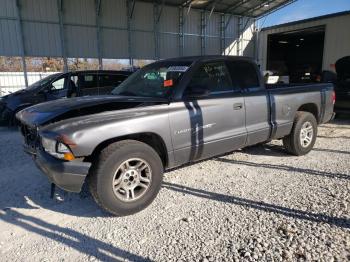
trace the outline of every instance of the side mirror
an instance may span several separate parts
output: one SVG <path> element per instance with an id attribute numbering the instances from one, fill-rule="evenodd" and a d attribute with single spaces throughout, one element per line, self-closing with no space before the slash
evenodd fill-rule
<path id="1" fill-rule="evenodd" d="M 197 85 L 193 85 L 195 86 L 189 86 L 186 88 L 185 95 L 186 98 L 195 99 L 203 98 L 209 96 L 210 92 L 210 90 L 205 86 Z"/>

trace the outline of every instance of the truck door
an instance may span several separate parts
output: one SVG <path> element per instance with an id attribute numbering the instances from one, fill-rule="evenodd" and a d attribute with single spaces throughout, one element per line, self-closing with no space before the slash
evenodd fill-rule
<path id="1" fill-rule="evenodd" d="M 175 162 L 179 164 L 185 163 L 189 161 L 205 158 L 237 149 L 244 145 L 246 138 L 245 119 L 244 100 L 241 92 L 233 85 L 227 68 L 225 62 L 220 61 L 218 62 L 211 62 L 202 64 L 193 74 L 190 81 L 183 94 L 183 101 L 170 104 L 169 113 L 173 142 Z"/>
<path id="2" fill-rule="evenodd" d="M 253 63 L 243 60 L 238 61 L 228 61 L 227 63 L 234 83 L 236 83 L 244 92 L 246 123 L 246 128 L 248 133 L 246 145 L 253 145 L 268 140 L 270 135 L 270 109 L 269 96 L 265 88 L 260 82 L 257 73 L 259 71 Z"/>

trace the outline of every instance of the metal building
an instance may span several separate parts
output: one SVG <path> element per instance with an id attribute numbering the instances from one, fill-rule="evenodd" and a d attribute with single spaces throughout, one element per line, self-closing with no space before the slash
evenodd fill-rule
<path id="1" fill-rule="evenodd" d="M 287 66 L 289 70 L 301 71 L 307 66 L 316 68 L 320 71 L 325 70 L 334 70 L 334 64 L 340 58 L 350 55 L 350 11 L 338 13 L 289 23 L 270 27 L 262 29 L 258 36 L 258 43 L 259 49 L 258 60 L 263 70 L 273 70 L 278 67 L 280 68 Z"/>
<path id="2" fill-rule="evenodd" d="M 0 56 L 7 56 L 62 57 L 67 67 L 67 58 L 98 58 L 102 67 L 101 58 L 130 59 L 131 64 L 133 59 L 156 59 L 186 55 L 215 54 L 254 55 L 255 47 L 250 42 L 253 36 L 255 18 L 273 11 L 293 1 L 289 0 L 170 0 L 149 1 L 128 0 L 0 0 Z"/>

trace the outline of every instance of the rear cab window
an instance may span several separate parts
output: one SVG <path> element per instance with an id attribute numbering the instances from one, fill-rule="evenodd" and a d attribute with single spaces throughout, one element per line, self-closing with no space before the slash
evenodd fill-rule
<path id="1" fill-rule="evenodd" d="M 224 61 L 219 61 L 217 62 L 210 62 L 202 64 L 194 73 L 191 78 L 190 82 L 186 88 L 184 95 L 186 96 L 190 96 L 193 89 L 197 89 L 200 88 L 205 89 L 209 91 L 209 97 L 227 96 L 227 94 L 232 94 L 236 91 L 238 91 L 238 87 L 235 87 L 231 79 L 230 73 Z"/>
<path id="2" fill-rule="evenodd" d="M 249 91 L 259 90 L 263 89 L 260 85 L 259 79 L 255 65 L 251 63 L 246 61 L 239 60 L 237 61 L 228 61 L 226 62 L 228 66 L 232 80 L 233 81 L 235 85 L 242 89 L 251 90 Z"/>

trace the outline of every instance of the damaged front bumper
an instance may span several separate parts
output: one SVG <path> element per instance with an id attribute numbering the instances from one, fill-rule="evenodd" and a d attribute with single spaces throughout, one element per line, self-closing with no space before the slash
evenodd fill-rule
<path id="1" fill-rule="evenodd" d="M 91 166 L 91 163 L 78 161 L 65 161 L 57 159 L 48 154 L 41 149 L 35 149 L 29 146 L 24 145 L 24 151 L 28 153 L 33 156 L 34 161 L 36 165 L 49 179 L 53 183 L 64 190 L 72 192 L 80 192 L 83 184 Z"/>

